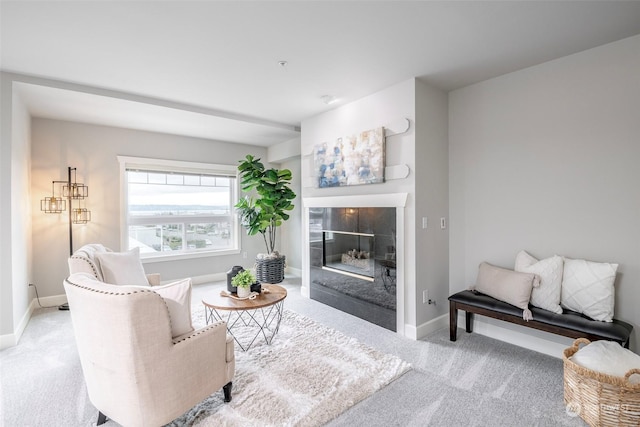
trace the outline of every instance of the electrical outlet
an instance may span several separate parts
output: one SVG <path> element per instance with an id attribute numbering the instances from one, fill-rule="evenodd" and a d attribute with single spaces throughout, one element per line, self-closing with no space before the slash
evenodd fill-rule
<path id="1" fill-rule="evenodd" d="M 245 260 L 247 257 L 247 252 L 245 251 L 243 253 L 242 251 L 242 256 Z"/>
<path id="2" fill-rule="evenodd" d="M 428 227 L 428 219 L 427 217 L 423 217 L 422 220 L 422 227 L 423 229 L 427 229 Z"/>
<path id="3" fill-rule="evenodd" d="M 429 299 L 428 294 L 428 290 L 424 290 L 423 293 L 423 304 L 424 304 L 428 303 Z"/>

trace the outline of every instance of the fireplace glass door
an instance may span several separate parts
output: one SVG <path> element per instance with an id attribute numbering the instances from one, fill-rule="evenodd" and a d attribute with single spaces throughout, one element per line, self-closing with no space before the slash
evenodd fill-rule
<path id="1" fill-rule="evenodd" d="M 350 276 L 356 277 L 370 281 L 374 281 L 375 269 L 375 235 L 364 233 L 333 231 L 323 230 L 323 269 Z"/>

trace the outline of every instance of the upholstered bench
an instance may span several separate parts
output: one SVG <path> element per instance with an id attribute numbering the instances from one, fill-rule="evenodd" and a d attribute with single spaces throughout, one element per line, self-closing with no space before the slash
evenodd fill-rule
<path id="1" fill-rule="evenodd" d="M 465 290 L 452 295 L 448 298 L 450 303 L 450 341 L 457 341 L 457 324 L 458 310 L 465 310 L 466 333 L 472 333 L 473 314 L 477 314 L 532 328 L 571 338 L 578 338 L 583 337 L 593 341 L 602 339 L 615 341 L 629 349 L 630 335 L 633 329 L 632 325 L 626 322 L 615 319 L 611 322 L 595 321 L 579 313 L 565 310 L 562 314 L 557 314 L 550 311 L 531 306 L 529 306 L 533 316 L 532 320 L 527 321 L 523 319 L 522 309 L 475 291 Z"/>

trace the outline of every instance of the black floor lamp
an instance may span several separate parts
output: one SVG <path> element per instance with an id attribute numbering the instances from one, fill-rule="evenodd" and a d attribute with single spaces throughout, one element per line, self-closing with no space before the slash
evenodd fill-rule
<path id="1" fill-rule="evenodd" d="M 56 180 L 52 181 L 52 195 L 41 200 L 41 211 L 48 213 L 59 214 L 65 211 L 68 203 L 69 251 L 70 257 L 73 253 L 73 224 L 85 224 L 91 220 L 91 212 L 85 208 L 82 208 L 80 201 L 88 197 L 88 188 L 85 184 L 77 183 L 76 174 L 76 168 L 68 167 L 68 177 L 66 181 Z M 69 305 L 66 303 L 57 307 L 61 310 L 69 310 Z M 56 184 L 60 187 L 59 196 L 56 196 Z M 74 209 L 73 204 L 74 199 L 78 201 L 78 206 Z"/>

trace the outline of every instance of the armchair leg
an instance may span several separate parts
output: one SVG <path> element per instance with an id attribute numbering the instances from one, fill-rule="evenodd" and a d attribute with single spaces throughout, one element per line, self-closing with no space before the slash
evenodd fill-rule
<path id="1" fill-rule="evenodd" d="M 232 389 L 232 382 L 230 382 L 223 386 L 224 398 L 224 402 L 229 403 L 232 399 L 231 393 Z"/>
<path id="2" fill-rule="evenodd" d="M 99 410 L 98 417 L 96 425 L 99 426 L 103 424 L 107 421 L 107 417 L 101 412 Z"/>

